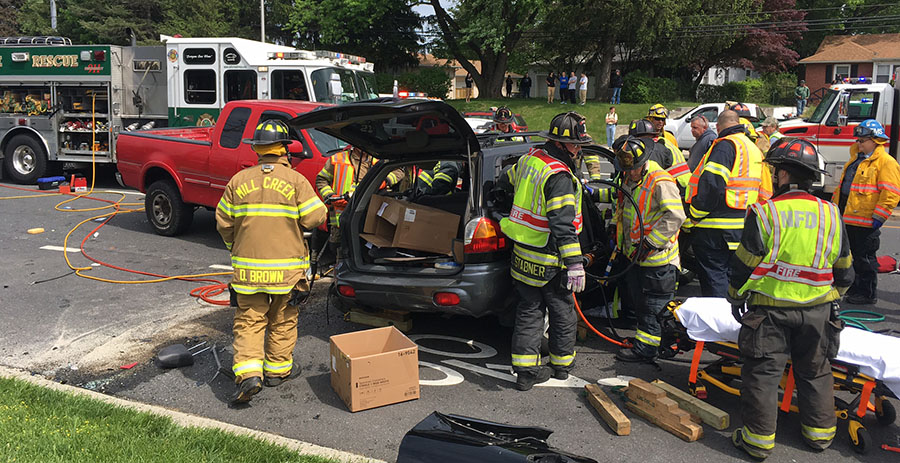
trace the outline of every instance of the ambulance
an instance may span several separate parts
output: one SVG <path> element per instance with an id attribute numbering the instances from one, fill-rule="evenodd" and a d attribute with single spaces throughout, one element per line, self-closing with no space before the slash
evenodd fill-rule
<path id="1" fill-rule="evenodd" d="M 208 126 L 214 124 L 223 106 L 230 101 L 248 99 L 287 99 L 338 104 L 376 98 L 374 64 L 361 57 L 328 51 L 310 51 L 238 38 L 188 38 L 161 36 L 162 46 L 75 45 L 62 37 L 20 37 L 0 38 L 0 172 L 18 183 L 33 184 L 37 179 L 66 168 L 77 168 L 92 162 L 116 163 L 116 138 L 120 132 L 157 127 Z"/>
<path id="2" fill-rule="evenodd" d="M 861 122 L 868 119 L 875 119 L 883 125 L 890 138 L 889 152 L 895 159 L 898 155 L 898 137 L 900 130 L 900 84 L 895 73 L 890 83 L 873 83 L 864 77 L 855 78 L 849 83 L 833 85 L 826 89 L 824 96 L 808 118 L 787 120 L 779 124 L 779 131 L 785 135 L 805 138 L 816 145 L 822 157 L 820 161 L 824 170 L 831 176 L 825 175 L 822 186 L 825 193 L 831 193 L 839 181 L 844 164 L 849 160 L 851 144 L 855 143 L 854 128 Z"/>

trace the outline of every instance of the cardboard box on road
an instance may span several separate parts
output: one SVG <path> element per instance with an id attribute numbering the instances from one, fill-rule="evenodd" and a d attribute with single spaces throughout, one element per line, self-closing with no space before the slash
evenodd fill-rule
<path id="1" fill-rule="evenodd" d="M 352 412 L 364 410 L 419 398 L 418 348 L 415 344 L 394 327 L 390 326 L 336 335 L 330 338 L 331 362 L 331 385 Z"/>
<path id="2" fill-rule="evenodd" d="M 368 206 L 362 237 L 367 241 L 380 248 L 390 247 L 417 250 L 449 255 L 453 254 L 453 242 L 457 235 L 460 219 L 458 215 L 433 208 L 378 195 L 373 195 Z"/>

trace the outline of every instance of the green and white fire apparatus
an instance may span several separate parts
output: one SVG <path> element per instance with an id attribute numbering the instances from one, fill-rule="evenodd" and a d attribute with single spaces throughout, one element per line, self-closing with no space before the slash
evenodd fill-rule
<path id="1" fill-rule="evenodd" d="M 288 99 L 334 103 L 364 100 L 377 97 L 372 63 L 360 57 L 327 51 L 309 51 L 237 38 L 185 38 L 162 36 L 162 46 L 75 45 L 63 38 L 33 37 L 0 38 L 0 154 L 5 172 L 16 182 L 29 183 L 68 164 L 77 166 L 92 162 L 116 163 L 115 143 L 119 132 L 144 128 L 212 125 L 227 101 L 246 99 Z"/>

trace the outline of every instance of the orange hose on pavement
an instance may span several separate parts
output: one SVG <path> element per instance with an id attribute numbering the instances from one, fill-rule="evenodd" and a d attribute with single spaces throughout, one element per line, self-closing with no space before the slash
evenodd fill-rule
<path id="1" fill-rule="evenodd" d="M 575 302 L 575 308 L 581 319 L 586 325 L 589 329 L 602 338 L 607 341 L 611 343 L 619 346 L 625 348 L 631 348 L 632 344 L 627 341 L 619 341 L 611 338 L 601 332 L 594 327 L 586 318 L 581 309 L 577 299 L 577 298 L 573 292 L 573 298 Z"/>

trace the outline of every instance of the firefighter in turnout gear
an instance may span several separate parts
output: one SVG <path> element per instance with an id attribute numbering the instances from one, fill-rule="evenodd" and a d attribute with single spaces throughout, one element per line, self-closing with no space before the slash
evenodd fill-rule
<path id="1" fill-rule="evenodd" d="M 837 206 L 810 194 L 813 181 L 819 178 L 818 157 L 815 147 L 804 139 L 784 138 L 775 142 L 765 159 L 774 169 L 775 194 L 770 200 L 752 205 L 748 211 L 740 244 L 732 261 L 728 296 L 734 316 L 741 324 L 738 342 L 742 361 L 741 411 L 743 427 L 733 432 L 733 444 L 757 459 L 765 459 L 774 450 L 777 415 L 778 389 L 786 363 L 790 359 L 797 387 L 802 437 L 809 446 L 818 450 L 827 448 L 835 437 L 836 425 L 834 383 L 830 361 L 837 355 L 842 321 L 838 319 L 837 301 L 854 280 L 848 237 Z"/>
<path id="2" fill-rule="evenodd" d="M 677 147 L 678 145 L 677 140 L 673 134 L 665 130 L 665 124 L 670 111 L 661 104 L 656 104 L 651 106 L 648 112 L 647 119 L 650 120 L 656 130 L 657 135 L 661 138 L 665 138 L 672 145 Z"/>
<path id="3" fill-rule="evenodd" d="M 729 262 L 740 241 L 747 208 L 758 201 L 762 168 L 762 153 L 747 137 L 736 113 L 726 109 L 719 116 L 717 123 L 719 130 L 718 137 L 692 174 L 685 195 L 685 201 L 690 222 L 684 223 L 691 233 L 691 245 L 697 258 L 701 291 L 703 297 L 723 297 L 727 296 Z"/>
<path id="4" fill-rule="evenodd" d="M 649 119 L 633 120 L 628 131 L 628 137 L 641 138 L 646 148 L 649 152 L 650 160 L 655 161 L 657 165 L 668 172 L 676 181 L 680 190 L 684 192 L 689 182 L 691 173 L 682 151 L 666 137 L 660 137 L 653 123 Z M 614 144 L 613 149 L 615 150 L 622 146 L 627 137 L 621 137 Z"/>
<path id="5" fill-rule="evenodd" d="M 233 370 L 238 389 L 231 399 L 233 403 L 248 402 L 264 385 L 274 386 L 299 373 L 299 366 L 293 364 L 292 354 L 297 340 L 298 307 L 288 303 L 294 294 L 310 291 L 305 272 L 309 267 L 309 255 L 302 231 L 314 229 L 326 220 L 326 209 L 307 180 L 292 168 L 287 156 L 286 146 L 290 141 L 288 126 L 277 120 L 268 120 L 259 124 L 252 139 L 245 139 L 259 156 L 259 165 L 241 170 L 228 183 L 216 211 L 217 229 L 231 253 L 231 262 L 234 270 L 231 286 L 236 293 L 238 306 L 235 312 L 233 330 Z"/>
<path id="6" fill-rule="evenodd" d="M 619 291 L 623 293 L 625 303 L 634 310 L 637 320 L 636 335 L 633 348 L 621 348 L 616 355 L 617 359 L 627 362 L 652 362 L 657 356 L 661 339 L 661 327 L 656 316 L 674 296 L 680 263 L 678 239 L 679 230 L 685 219 L 685 215 L 678 187 L 674 178 L 651 158 L 645 139 L 628 137 L 616 151 L 616 169 L 622 173 L 623 194 L 629 194 L 638 206 L 638 210 L 621 196 L 616 201 L 616 218 L 621 217 L 621 223 L 617 225 L 616 243 L 618 248 L 636 264 L 630 268 L 629 273 L 622 281 Z M 606 202 L 612 199 L 610 195 L 611 190 L 596 190 L 596 200 Z"/>
<path id="7" fill-rule="evenodd" d="M 877 303 L 877 252 L 880 246 L 880 229 L 900 200 L 900 165 L 884 148 L 889 139 L 881 123 L 869 118 L 853 129 L 857 140 L 850 148 L 851 158 L 844 166 L 838 188 L 833 192 L 832 201 L 838 205 L 846 225 L 853 257 L 856 278 L 843 301 L 853 304 L 871 305 Z"/>
<path id="8" fill-rule="evenodd" d="M 335 245 L 340 242 L 339 219 L 347 204 L 346 198 L 352 195 L 360 181 L 377 161 L 359 148 L 349 146 L 344 150 L 336 153 L 327 160 L 323 168 L 316 176 L 316 187 L 323 200 L 330 205 L 328 217 L 329 225 L 329 243 Z M 404 177 L 404 172 L 401 168 L 390 172 L 385 180 L 386 186 L 391 186 L 400 182 Z"/>
<path id="9" fill-rule="evenodd" d="M 579 113 L 569 112 L 554 116 L 548 132 L 541 132 L 540 136 L 549 139 L 546 143 L 530 150 L 500 177 L 498 187 L 508 191 L 513 188 L 513 205 L 509 217 L 502 219 L 500 225 L 504 234 L 514 241 L 511 272 L 519 297 L 512 343 L 512 364 L 517 376 L 517 389 L 524 391 L 548 380 L 552 374 L 556 379 L 566 379 L 574 365 L 575 355 L 576 318 L 573 293 L 582 291 L 586 283 L 579 238 L 582 227 L 582 185 L 574 173 L 576 168 L 575 159 L 580 152 L 580 146 L 593 141 L 586 131 L 585 120 Z M 550 368 L 541 365 L 540 345 L 543 333 L 545 307 L 549 314 L 549 332 Z"/>

